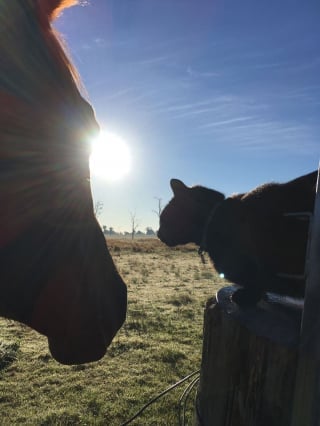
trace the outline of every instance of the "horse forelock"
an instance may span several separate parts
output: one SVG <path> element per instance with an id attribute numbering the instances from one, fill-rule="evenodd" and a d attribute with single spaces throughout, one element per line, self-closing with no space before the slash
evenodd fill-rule
<path id="1" fill-rule="evenodd" d="M 64 9 L 78 4 L 78 0 L 37 0 L 37 5 L 38 19 L 43 28 L 45 37 L 49 48 L 62 68 L 68 69 L 75 83 L 79 86 L 80 84 L 80 78 L 78 73 L 71 61 L 67 52 L 66 46 L 60 34 L 51 27 L 51 22 L 59 16 Z"/>
<path id="2" fill-rule="evenodd" d="M 57 18 L 64 9 L 74 5 L 78 3 L 78 1 L 76 0 L 36 0 L 36 6 L 39 10 L 43 17 L 44 18 L 51 20 Z"/>
<path id="3" fill-rule="evenodd" d="M 0 56 L 1 60 L 0 77 L 0 132 L 2 153 L 6 151 L 8 145 L 12 151 L 31 144 L 37 144 L 39 150 L 43 144 L 39 141 L 45 141 L 47 147 L 50 143 L 53 147 L 63 149 L 80 138 L 88 140 L 96 134 L 98 127 L 92 109 L 82 96 L 82 88 L 79 76 L 68 55 L 60 36 L 51 25 L 47 13 L 56 14 L 66 7 L 76 3 L 72 1 L 20 0 L 11 0 L 5 3 L 0 2 Z M 43 5 L 51 3 L 51 9 L 45 10 Z M 37 9 L 34 4 L 42 4 L 41 8 Z M 42 24 L 46 18 L 48 25 Z M 14 144 L 10 143 L 14 138 Z"/>
<path id="4" fill-rule="evenodd" d="M 0 73 L 0 94 L 5 91 L 32 103 L 32 107 L 36 111 L 36 104 L 46 107 L 56 98 L 62 100 L 75 99 L 79 94 L 81 87 L 79 76 L 68 55 L 61 37 L 56 30 L 52 28 L 51 22 L 63 9 L 76 3 L 75 1 L 11 0 L 0 6 L 0 56 L 2 61 Z"/>

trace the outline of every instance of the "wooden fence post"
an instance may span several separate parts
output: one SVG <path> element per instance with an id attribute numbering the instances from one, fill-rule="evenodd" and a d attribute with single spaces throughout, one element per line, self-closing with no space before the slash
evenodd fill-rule
<path id="1" fill-rule="evenodd" d="M 258 307 L 246 310 L 240 310 L 229 300 L 230 292 L 235 291 L 231 286 L 218 291 L 219 304 L 214 299 L 209 301 L 205 312 L 204 339 L 200 381 L 196 405 L 196 426 L 290 426 L 296 367 L 298 356 L 298 346 L 301 316 L 301 310 L 263 302 Z"/>

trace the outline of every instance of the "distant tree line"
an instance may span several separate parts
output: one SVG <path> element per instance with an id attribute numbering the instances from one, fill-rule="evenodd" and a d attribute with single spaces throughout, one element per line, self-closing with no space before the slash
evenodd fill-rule
<path id="1" fill-rule="evenodd" d="M 139 221 L 137 218 L 135 210 L 130 212 L 131 226 L 131 231 L 116 232 L 113 227 L 107 227 L 106 225 L 102 225 L 102 229 L 105 236 L 123 236 L 127 237 L 130 236 L 133 240 L 135 236 L 140 237 L 147 236 L 149 237 L 156 236 L 156 232 L 150 227 L 146 227 L 144 232 L 138 229 L 139 225 Z M 94 213 L 97 219 L 101 215 L 103 208 L 103 204 L 101 201 L 97 201 L 94 205 Z M 160 221 L 160 216 L 163 209 L 162 204 L 162 199 L 157 197 L 154 198 L 157 200 L 157 210 L 152 210 L 156 215 Z"/>
<path id="2" fill-rule="evenodd" d="M 109 236 L 115 236 L 113 237 L 121 236 L 130 237 L 133 239 L 136 235 L 136 237 L 149 236 L 149 237 L 156 236 L 156 232 L 150 227 L 146 227 L 145 232 L 144 232 L 140 230 L 134 230 L 134 233 L 131 229 L 131 232 L 127 231 L 121 232 L 117 232 L 113 227 L 109 227 L 109 228 L 105 225 L 103 225 L 102 228 L 104 235 Z"/>

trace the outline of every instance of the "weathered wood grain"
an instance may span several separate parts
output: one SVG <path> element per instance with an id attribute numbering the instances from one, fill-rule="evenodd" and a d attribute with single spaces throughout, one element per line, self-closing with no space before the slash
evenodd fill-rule
<path id="1" fill-rule="evenodd" d="M 259 306 L 245 310 L 241 310 L 229 300 L 229 296 L 233 289 L 227 288 L 218 293 L 219 305 L 214 298 L 208 302 L 205 313 L 203 354 L 199 390 L 197 400 L 197 425 L 216 426 L 290 426 L 298 355 L 298 346 L 301 315 L 301 311 L 263 301 Z"/>

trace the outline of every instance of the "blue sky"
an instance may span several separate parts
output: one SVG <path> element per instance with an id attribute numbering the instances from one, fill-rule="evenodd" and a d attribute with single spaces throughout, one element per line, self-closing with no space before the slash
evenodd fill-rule
<path id="1" fill-rule="evenodd" d="M 91 0 L 85 6 L 68 9 L 55 24 L 66 40 L 72 57 L 80 73 L 101 127 L 119 135 L 129 143 L 133 164 L 132 171 L 124 179 L 112 182 L 93 177 L 92 184 L 94 198 L 105 204 L 99 221 L 118 230 L 130 230 L 130 212 L 135 212 L 142 231 L 148 226 L 158 229 L 157 215 L 152 211 L 157 208 L 156 196 L 165 205 L 171 197 L 169 181 L 172 177 L 179 178 L 189 185 L 200 184 L 222 191 L 227 195 L 248 190 L 266 181 L 284 181 L 316 169 L 320 158 L 320 29 L 320 0 L 298 1 L 288 0 Z"/>

